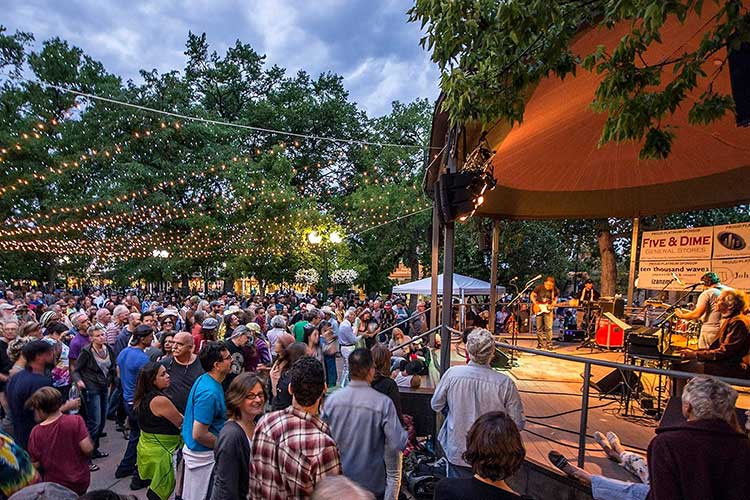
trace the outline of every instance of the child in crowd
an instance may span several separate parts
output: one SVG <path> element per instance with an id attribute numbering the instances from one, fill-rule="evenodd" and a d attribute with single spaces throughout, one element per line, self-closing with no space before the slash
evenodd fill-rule
<path id="1" fill-rule="evenodd" d="M 35 419 L 38 423 L 33 429 L 29 438 L 28 451 L 34 464 L 41 473 L 43 481 L 57 483 L 70 489 L 81 495 L 85 493 L 90 483 L 90 474 L 88 458 L 95 448 L 90 438 L 84 421 L 80 415 L 64 415 L 60 410 L 63 403 L 61 394 L 56 388 L 44 387 L 35 392 L 26 402 L 27 408 L 34 411 Z"/>

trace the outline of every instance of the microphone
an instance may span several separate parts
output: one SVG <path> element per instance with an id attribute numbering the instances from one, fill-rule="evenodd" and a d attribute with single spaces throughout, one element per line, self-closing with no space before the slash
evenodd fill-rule
<path id="1" fill-rule="evenodd" d="M 698 282 L 693 284 L 687 285 L 683 288 L 694 288 L 703 285 L 703 283 L 702 282 Z"/>
<path id="2" fill-rule="evenodd" d="M 512 283 L 518 280 L 520 278 L 517 276 L 514 277 L 508 282 Z"/>
<path id="3" fill-rule="evenodd" d="M 542 274 L 538 274 L 538 275 L 530 280 L 531 281 L 535 281 L 541 278 L 542 278 Z"/>
<path id="4" fill-rule="evenodd" d="M 684 286 L 685 285 L 677 275 L 673 272 L 672 271 L 671 275 L 674 281 L 676 281 L 680 286 Z"/>

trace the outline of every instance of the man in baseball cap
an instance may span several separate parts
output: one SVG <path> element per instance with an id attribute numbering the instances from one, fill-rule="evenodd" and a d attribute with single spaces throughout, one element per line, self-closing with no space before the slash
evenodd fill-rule
<path id="1" fill-rule="evenodd" d="M 447 410 L 446 417 L 438 438 L 447 458 L 450 477 L 471 477 L 472 473 L 470 466 L 463 458 L 463 454 L 466 450 L 466 433 L 479 417 L 490 411 L 504 411 L 514 422 L 520 431 L 524 428 L 525 421 L 521 400 L 513 380 L 505 374 L 493 370 L 490 364 L 495 352 L 495 340 L 489 331 L 482 329 L 475 329 L 467 336 L 466 347 L 470 360 L 469 364 L 450 367 L 442 377 L 431 400 L 432 409 L 437 412 Z"/>

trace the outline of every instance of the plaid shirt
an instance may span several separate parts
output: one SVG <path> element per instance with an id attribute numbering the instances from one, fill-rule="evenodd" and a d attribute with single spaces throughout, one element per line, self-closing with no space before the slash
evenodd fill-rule
<path id="1" fill-rule="evenodd" d="M 267 500 L 303 499 L 311 495 L 316 484 L 324 476 L 341 474 L 340 456 L 334 440 L 331 436 L 328 425 L 317 416 L 292 407 L 265 415 L 257 424 L 252 441 L 250 473 L 250 498 Z"/>

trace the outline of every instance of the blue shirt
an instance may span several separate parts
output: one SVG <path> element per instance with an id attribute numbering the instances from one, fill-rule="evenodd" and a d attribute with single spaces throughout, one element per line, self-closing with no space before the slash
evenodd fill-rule
<path id="1" fill-rule="evenodd" d="M 461 456 L 466 449 L 466 436 L 469 429 L 480 416 L 491 411 L 503 411 L 514 421 L 519 431 L 525 427 L 522 402 L 514 382 L 508 375 L 493 370 L 489 365 L 482 365 L 471 361 L 466 365 L 452 366 L 443 374 L 431 400 L 432 409 L 437 412 L 447 412 L 443 425 L 440 429 L 438 439 L 445 453 L 446 459 L 453 465 L 470 467 Z"/>
<path id="2" fill-rule="evenodd" d="M 390 398 L 371 388 L 367 382 L 353 379 L 348 386 L 331 394 L 325 402 L 323 410 L 323 420 L 329 424 L 331 433 L 340 451 L 343 474 L 376 495 L 383 495 L 386 487 L 386 472 L 383 458 L 388 453 L 394 456 L 406 447 L 408 435 L 402 426 L 394 405 Z"/>
<path id="3" fill-rule="evenodd" d="M 145 364 L 149 362 L 149 358 L 144 351 L 135 347 L 129 347 L 120 352 L 117 358 L 117 362 L 120 372 L 120 376 L 123 392 L 124 401 L 128 403 L 132 403 L 134 398 L 134 392 L 139 371 Z"/>
<path id="4" fill-rule="evenodd" d="M 346 319 L 340 324 L 338 334 L 338 338 L 340 345 L 348 346 L 353 345 L 362 337 L 355 335 L 351 323 Z"/>
<path id="5" fill-rule="evenodd" d="M 226 421 L 226 407 L 222 385 L 213 378 L 207 372 L 196 379 L 189 394 L 185 410 L 182 431 L 183 442 L 191 451 L 210 451 L 210 449 L 197 442 L 193 437 L 193 422 L 196 421 L 208 426 L 211 433 L 217 438 Z"/>

